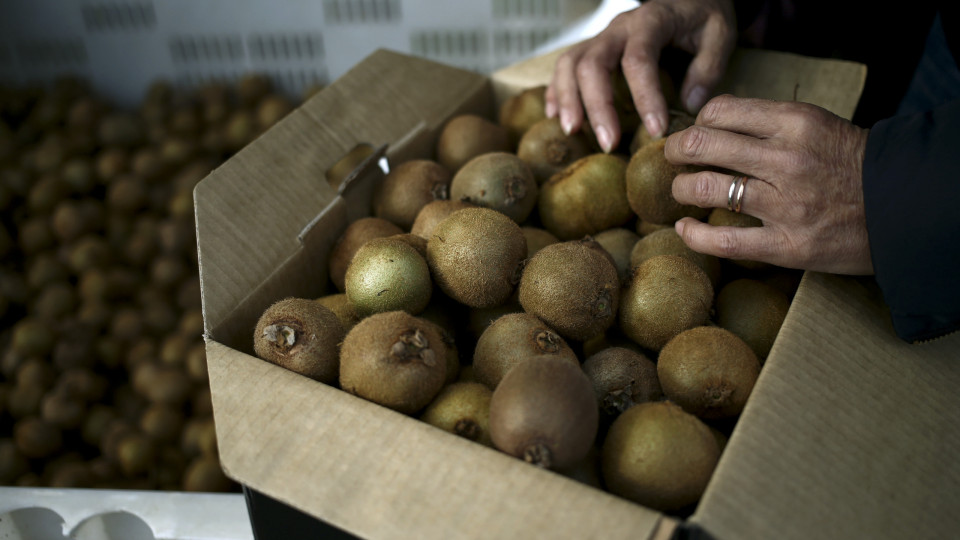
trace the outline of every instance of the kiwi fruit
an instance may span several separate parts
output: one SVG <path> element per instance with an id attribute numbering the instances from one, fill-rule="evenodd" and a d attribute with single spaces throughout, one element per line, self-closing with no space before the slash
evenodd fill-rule
<path id="1" fill-rule="evenodd" d="M 403 310 L 415 315 L 422 311 L 429 302 L 432 290 L 430 270 L 424 257 L 408 243 L 396 237 L 373 238 L 358 249 L 348 267 L 345 277 L 345 292 L 358 316 L 362 318 L 374 313 L 389 311 Z"/>
<path id="2" fill-rule="evenodd" d="M 345 332 L 347 332 L 361 319 L 356 312 L 345 293 L 331 293 L 323 296 L 317 299 L 319 303 L 332 311 L 338 318 L 343 326 Z"/>
<path id="3" fill-rule="evenodd" d="M 710 212 L 710 208 L 700 208 L 696 206 L 679 204 L 672 194 L 673 179 L 679 174 L 697 171 L 696 167 L 685 165 L 674 165 L 667 161 L 664 152 L 666 139 L 661 139 L 645 145 L 632 154 L 625 171 L 626 194 L 631 208 L 641 220 L 659 224 L 671 224 L 683 217 L 706 218 Z"/>
<path id="4" fill-rule="evenodd" d="M 556 243 L 560 241 L 557 237 L 545 229 L 533 226 L 522 226 L 521 229 L 525 237 L 527 244 L 527 249 L 528 257 L 532 257 L 539 250 L 548 245 Z"/>
<path id="5" fill-rule="evenodd" d="M 712 326 L 702 326 L 689 329 L 672 338 L 660 351 L 657 364 L 657 371 L 665 396 L 688 412 L 702 418 L 710 419 L 731 418 L 740 414 L 751 392 L 762 367 L 756 355 L 744 341 L 726 329 Z"/>
<path id="6" fill-rule="evenodd" d="M 673 255 L 658 255 L 648 259 L 635 268 L 630 283 L 623 292 L 619 312 L 619 325 L 624 334 L 646 349 L 658 351 L 672 338 L 684 330 L 705 324 L 709 318 L 714 296 L 713 288 L 709 278 L 701 268 L 687 259 Z"/>
<path id="7" fill-rule="evenodd" d="M 761 227 L 763 224 L 761 220 L 747 214 L 734 212 L 724 208 L 714 208 L 710 212 L 707 218 L 707 223 L 712 226 L 722 227 L 726 226 L 735 227 Z M 723 259 L 748 270 L 754 271 L 770 269 L 774 266 L 764 262 L 747 260 L 731 259 Z"/>
<path id="8" fill-rule="evenodd" d="M 566 241 L 544 247 L 528 260 L 524 268 L 518 289 L 518 299 L 524 310 L 536 316 L 565 338 L 582 341 L 601 333 L 615 323 L 618 310 L 620 283 L 617 270 L 609 255 L 602 249 L 580 241 Z"/>
<path id="9" fill-rule="evenodd" d="M 410 233 L 429 239 L 436 225 L 452 213 L 457 210 L 476 207 L 477 206 L 467 201 L 453 200 L 436 200 L 426 204 L 418 213 L 410 229 Z"/>
<path id="10" fill-rule="evenodd" d="M 405 230 L 410 230 L 420 210 L 427 204 L 435 200 L 445 200 L 450 198 L 450 183 L 453 175 L 447 168 L 434 161 L 425 159 L 414 159 L 402 163 L 391 169 L 374 191 L 372 202 L 372 215 L 393 222 Z"/>
<path id="11" fill-rule="evenodd" d="M 330 279 L 339 292 L 345 292 L 345 277 L 347 269 L 355 254 L 363 244 L 372 239 L 400 234 L 404 232 L 399 226 L 383 218 L 371 217 L 365 217 L 352 222 L 348 225 L 331 250 L 328 263 Z"/>
<path id="12" fill-rule="evenodd" d="M 581 131 L 568 135 L 563 132 L 559 119 L 555 117 L 542 119 L 528 129 L 519 140 L 516 152 L 517 156 L 529 166 L 537 182 L 541 185 L 548 181 L 550 177 L 559 172 L 572 163 L 595 152 L 588 138 Z"/>
<path id="13" fill-rule="evenodd" d="M 668 112 L 668 123 L 666 133 L 657 139 L 662 138 L 683 130 L 691 126 L 695 123 L 696 117 L 684 111 L 677 109 L 670 109 Z M 632 156 L 640 148 L 656 139 L 650 135 L 645 126 L 642 123 L 637 129 L 630 143 L 629 149 Z"/>
<path id="14" fill-rule="evenodd" d="M 325 176 L 327 181 L 330 186 L 336 189 L 346 180 L 348 176 L 370 156 L 374 153 L 374 148 L 368 144 L 359 144 L 352 148 L 338 161 L 325 172 Z"/>
<path id="15" fill-rule="evenodd" d="M 266 308 L 259 318 L 254 333 L 254 350 L 257 357 L 318 381 L 330 384 L 336 381 L 339 368 L 338 347 L 344 336 L 343 326 L 332 311 L 311 299 L 289 297 L 278 301 Z"/>
<path id="16" fill-rule="evenodd" d="M 584 361 L 582 368 L 592 383 L 600 410 L 609 417 L 615 417 L 633 405 L 650 401 L 658 401 L 664 397 L 657 375 L 657 364 L 640 352 L 623 347 L 609 347 L 593 354 Z"/>
<path id="17" fill-rule="evenodd" d="M 762 281 L 746 278 L 731 281 L 723 286 L 717 294 L 715 320 L 717 325 L 730 331 L 746 342 L 759 359 L 765 359 L 769 353 L 785 318 L 790 305 L 790 299 L 781 291 Z"/>
<path id="18" fill-rule="evenodd" d="M 477 382 L 453 382 L 443 387 L 421 414 L 420 420 L 451 433 L 488 446 L 493 446 L 489 431 L 489 413 L 492 391 L 486 386 Z"/>
<path id="19" fill-rule="evenodd" d="M 508 371 L 527 359 L 538 356 L 556 356 L 579 366 L 579 361 L 576 354 L 562 338 L 535 316 L 526 312 L 505 314 L 492 322 L 480 336 L 474 349 L 473 360 L 474 376 L 477 381 L 482 383 L 494 390 Z"/>
<path id="20" fill-rule="evenodd" d="M 24 456 L 30 459 L 38 459 L 50 457 L 62 449 L 63 435 L 61 430 L 52 424 L 38 417 L 29 417 L 17 421 L 13 427 L 13 439 L 19 452 Z"/>
<path id="21" fill-rule="evenodd" d="M 467 312 L 466 329 L 467 335 L 477 341 L 492 322 L 507 314 L 523 312 L 523 308 L 514 294 L 505 302 L 494 306 L 482 308 L 469 308 Z"/>
<path id="22" fill-rule="evenodd" d="M 592 236 L 593 240 L 595 241 L 611 255 L 617 270 L 621 283 L 626 283 L 629 277 L 631 265 L 631 260 L 630 256 L 634 247 L 641 237 L 629 229 L 621 227 L 614 227 L 600 232 Z"/>
<path id="23" fill-rule="evenodd" d="M 650 233 L 640 239 L 634 246 L 629 255 L 629 267 L 634 268 L 655 255 L 674 255 L 684 257 L 697 265 L 706 273 L 715 288 L 721 278 L 721 263 L 718 257 L 697 252 L 690 248 L 673 228 L 664 228 Z"/>
<path id="24" fill-rule="evenodd" d="M 699 501 L 719 460 L 720 450 L 710 428 L 702 421 L 670 401 L 657 401 L 638 404 L 628 409 L 614 420 L 603 441 L 601 452 L 601 467 L 605 485 L 610 492 L 649 508 L 664 512 L 676 511 Z"/>
<path id="25" fill-rule="evenodd" d="M 482 154 L 494 152 L 512 152 L 513 148 L 507 128 L 476 114 L 460 114 L 449 119 L 440 132 L 436 145 L 436 160 L 441 164 L 454 173 L 470 160 Z"/>
<path id="26" fill-rule="evenodd" d="M 527 256 L 525 238 L 519 226 L 506 215 L 495 210 L 480 207 L 459 210 L 451 214 L 436 226 L 427 246 L 427 261 L 434 279 L 441 290 L 452 299 L 471 307 L 491 307 L 505 302 L 514 291 L 520 271 L 521 263 Z"/>
<path id="27" fill-rule="evenodd" d="M 490 404 L 490 434 L 495 447 L 506 453 L 542 468 L 555 469 L 570 467 L 584 459 L 592 446 L 598 431 L 599 413 L 591 383 L 579 366 L 556 356 L 538 356 L 530 358 L 511 369 L 493 392 Z"/>
<path id="28" fill-rule="evenodd" d="M 514 154 L 506 152 L 489 152 L 477 156 L 462 165 L 454 175 L 450 183 L 450 199 L 466 201 L 478 206 L 498 210 L 520 224 L 526 219 L 537 203 L 538 195 L 538 186 L 532 172 L 526 163 Z"/>
<path id="29" fill-rule="evenodd" d="M 545 228 L 562 240 L 572 240 L 625 224 L 633 215 L 625 194 L 625 179 L 626 161 L 619 156 L 600 153 L 580 158 L 553 176 L 541 187 L 538 205 L 539 216 Z"/>
<path id="30" fill-rule="evenodd" d="M 402 311 L 375 313 L 360 321 L 345 337 L 341 347 L 340 370 L 340 384 L 345 391 L 402 413 L 413 414 L 422 409 L 433 400 L 443 386 L 446 378 L 446 346 L 435 324 Z"/>
<path id="31" fill-rule="evenodd" d="M 498 123 L 506 128 L 514 149 L 524 134 L 538 122 L 546 119 L 545 109 L 546 105 L 546 84 L 525 89 L 508 97 L 501 105 L 498 111 Z"/>

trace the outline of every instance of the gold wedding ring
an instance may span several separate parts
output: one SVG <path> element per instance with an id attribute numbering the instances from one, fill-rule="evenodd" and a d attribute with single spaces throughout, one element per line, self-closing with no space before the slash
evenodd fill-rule
<path id="1" fill-rule="evenodd" d="M 728 202 L 727 206 L 729 211 L 740 213 L 742 200 L 745 188 L 748 178 L 747 176 L 739 176 L 734 178 L 728 191 Z"/>

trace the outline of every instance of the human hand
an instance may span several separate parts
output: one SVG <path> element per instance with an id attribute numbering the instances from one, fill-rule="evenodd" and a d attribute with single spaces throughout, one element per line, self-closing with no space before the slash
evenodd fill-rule
<path id="1" fill-rule="evenodd" d="M 735 171 L 749 177 L 740 201 L 742 212 L 761 219 L 763 227 L 714 227 L 691 218 L 679 219 L 674 227 L 688 245 L 696 251 L 726 258 L 754 260 L 785 267 L 845 274 L 873 274 L 865 220 L 862 181 L 862 169 L 868 131 L 811 104 L 739 98 L 725 95 L 710 100 L 701 110 L 694 126 L 670 136 L 666 141 L 665 155 L 669 161 Z M 708 170 L 676 176 L 672 188 L 673 197 L 679 202 L 704 207 L 726 207 L 734 175 Z"/>
<path id="2" fill-rule="evenodd" d="M 546 115 L 551 118 L 558 114 L 564 131 L 569 134 L 581 128 L 584 120 L 584 108 L 597 139 L 604 151 L 608 152 L 618 144 L 621 134 L 618 119 L 614 108 L 610 74 L 620 65 L 629 86 L 634 103 L 647 131 L 655 138 L 663 135 L 668 122 L 668 108 L 660 87 L 658 64 L 661 50 L 669 44 L 694 55 L 681 86 L 680 96 L 685 107 L 693 114 L 704 104 L 723 74 L 736 41 L 736 25 L 732 0 L 646 0 L 636 9 L 620 14 L 598 35 L 571 48 L 559 57 L 546 93 Z"/>

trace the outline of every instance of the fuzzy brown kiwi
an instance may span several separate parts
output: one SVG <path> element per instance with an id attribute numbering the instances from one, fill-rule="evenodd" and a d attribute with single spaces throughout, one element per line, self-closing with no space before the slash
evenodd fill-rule
<path id="1" fill-rule="evenodd" d="M 681 218 L 689 216 L 698 219 L 705 219 L 710 212 L 710 208 L 701 208 L 691 205 L 683 205 L 676 201 L 672 194 L 673 180 L 678 174 L 692 172 L 698 169 L 691 166 L 672 164 L 665 159 L 664 150 L 666 139 L 660 139 L 643 146 L 629 159 L 625 174 L 627 199 L 631 208 L 641 220 L 659 224 L 671 224 Z"/>
<path id="2" fill-rule="evenodd" d="M 445 386 L 422 412 L 420 419 L 443 430 L 487 446 L 493 446 L 489 433 L 489 411 L 492 391 L 484 385 L 476 382 L 454 382 Z"/>
<path id="3" fill-rule="evenodd" d="M 761 220 L 747 214 L 734 212 L 724 208 L 713 208 L 707 219 L 707 224 L 718 227 L 728 226 L 735 227 L 761 227 L 763 224 Z M 724 259 L 727 261 L 743 268 L 750 270 L 762 270 L 769 269 L 772 265 L 758 261 L 728 259 Z"/>
<path id="4" fill-rule="evenodd" d="M 376 313 L 360 321 L 345 337 L 341 349 L 340 384 L 345 391 L 405 414 L 412 414 L 424 408 L 440 392 L 446 377 L 446 348 L 435 324 L 402 311 Z"/>
<path id="5" fill-rule="evenodd" d="M 330 384 L 336 381 L 339 368 L 338 347 L 344 336 L 343 326 L 332 311 L 311 299 L 290 297 L 278 301 L 266 308 L 259 318 L 254 333 L 254 349 L 257 357 L 318 381 Z"/>
<path id="6" fill-rule="evenodd" d="M 338 161 L 325 172 L 325 176 L 329 185 L 334 188 L 338 188 L 345 179 L 363 162 L 374 153 L 374 148 L 368 144 L 359 144 L 352 148 Z"/>
<path id="7" fill-rule="evenodd" d="M 436 146 L 436 160 L 454 173 L 467 162 L 480 155 L 491 152 L 512 152 L 513 148 L 510 142 L 509 133 L 506 128 L 484 117 L 474 114 L 463 114 L 452 117 L 443 127 L 438 138 Z"/>
<path id="8" fill-rule="evenodd" d="M 717 325 L 730 331 L 745 341 L 761 361 L 767 357 L 783 323 L 790 305 L 790 300 L 786 295 L 772 286 L 756 279 L 743 278 L 732 281 L 723 286 L 717 294 L 716 303 L 716 321 Z"/>
<path id="9" fill-rule="evenodd" d="M 615 227 L 599 232 L 591 237 L 612 256 L 622 284 L 626 283 L 629 277 L 629 271 L 631 266 L 630 255 L 634 247 L 640 238 L 636 233 L 628 229 L 621 227 Z"/>
<path id="10" fill-rule="evenodd" d="M 546 84 L 527 88 L 507 98 L 502 104 L 498 112 L 498 123 L 506 128 L 509 134 L 511 143 L 514 148 L 529 129 L 538 122 L 546 118 L 545 109 Z"/>
<path id="11" fill-rule="evenodd" d="M 427 261 L 435 281 L 443 292 L 456 301 L 471 307 L 491 307 L 505 302 L 515 289 L 522 262 L 527 256 L 525 239 L 519 225 L 502 213 L 486 208 L 468 208 L 453 213 L 436 226 L 427 246 Z"/>
<path id="12" fill-rule="evenodd" d="M 598 431 L 599 413 L 591 383 L 578 365 L 554 356 L 541 356 L 528 359 L 511 369 L 493 392 L 490 405 L 490 432 L 494 445 L 503 452 L 543 468 L 556 469 L 573 466 L 585 457 L 593 444 Z"/>
<path id="13" fill-rule="evenodd" d="M 519 301 L 525 311 L 537 316 L 564 338 L 583 341 L 603 332 L 616 322 L 620 292 L 620 283 L 616 268 L 609 255 L 604 250 L 580 241 L 567 241 L 544 247 L 525 264 L 518 289 Z"/>
<path id="14" fill-rule="evenodd" d="M 665 396 L 682 407 L 688 412 L 704 419 L 732 418 L 740 414 L 757 380 L 761 367 L 756 355 L 744 341 L 726 329 L 710 326 L 700 326 L 682 332 L 669 341 L 660 352 L 657 365 L 658 374 Z"/>
<path id="15" fill-rule="evenodd" d="M 610 492 L 652 509 L 667 512 L 681 509 L 697 502 L 702 495 L 719 459 L 719 447 L 707 424 L 670 401 L 658 401 L 639 404 L 626 410 L 613 422 L 603 442 L 601 453 L 601 465 L 605 485 Z"/>
<path id="16" fill-rule="evenodd" d="M 559 242 L 558 238 L 545 229 L 533 226 L 523 226 L 521 229 L 525 237 L 527 244 L 528 257 L 532 257 L 534 254 L 545 246 Z"/>
<path id="17" fill-rule="evenodd" d="M 506 152 L 489 152 L 477 156 L 461 166 L 450 181 L 450 198 L 454 200 L 463 200 L 478 206 L 497 210 L 519 223 L 524 222 L 537 203 L 539 188 L 531 170 L 527 164 L 514 154 Z"/>
<path id="18" fill-rule="evenodd" d="M 635 245 L 629 255 L 629 266 L 634 268 L 646 260 L 656 255 L 674 255 L 684 257 L 703 269 L 710 279 L 712 285 L 716 288 L 721 276 L 721 265 L 718 257 L 697 252 L 690 248 L 673 228 L 665 228 L 650 233 L 640 239 Z"/>
<path id="19" fill-rule="evenodd" d="M 631 155 L 644 145 L 660 138 L 665 137 L 691 126 L 695 123 L 696 118 L 688 113 L 678 109 L 670 109 L 668 112 L 668 122 L 667 129 L 663 136 L 655 139 L 650 134 L 642 123 L 637 129 L 630 144 L 629 148 Z"/>
<path id="20" fill-rule="evenodd" d="M 494 306 L 483 308 L 469 308 L 467 312 L 466 329 L 466 334 L 474 340 L 478 340 L 491 323 L 502 316 L 507 314 L 523 312 L 523 308 L 519 303 L 514 293 L 508 300 L 501 304 Z"/>
<path id="21" fill-rule="evenodd" d="M 422 319 L 434 324 L 446 347 L 446 366 L 447 364 L 445 383 L 452 383 L 458 378 L 461 367 L 460 362 L 460 352 L 456 340 L 457 330 L 451 318 L 454 314 L 457 307 L 454 302 L 446 301 L 433 301 L 417 316 Z"/>
<path id="22" fill-rule="evenodd" d="M 467 201 L 451 200 L 436 200 L 426 204 L 418 213 L 410 229 L 410 233 L 420 236 L 427 239 L 431 236 L 436 225 L 452 213 L 457 210 L 476 207 L 477 206 Z"/>
<path id="23" fill-rule="evenodd" d="M 663 393 L 657 375 L 657 365 L 644 354 L 624 347 L 609 347 L 589 356 L 584 362 L 582 368 L 592 382 L 600 410 L 609 417 L 615 417 L 635 404 L 663 399 Z"/>
<path id="24" fill-rule="evenodd" d="M 492 322 L 480 336 L 475 347 L 473 356 L 474 378 L 494 390 L 504 376 L 515 366 L 530 358 L 538 356 L 556 356 L 579 366 L 579 360 L 571 347 L 555 332 L 534 315 L 524 312 L 503 315 Z"/>
<path id="25" fill-rule="evenodd" d="M 544 118 L 533 125 L 524 133 L 518 144 L 516 154 L 521 159 L 530 167 L 538 184 L 542 185 L 551 177 L 573 162 L 595 152 L 588 137 L 581 131 L 568 135 L 563 132 L 558 118 Z"/>
<path id="26" fill-rule="evenodd" d="M 358 249 L 369 240 L 404 233 L 401 228 L 385 219 L 373 217 L 365 217 L 350 223 L 338 239 L 330 253 L 328 265 L 330 278 L 339 292 L 345 292 L 344 279 L 348 267 Z"/>
<path id="27" fill-rule="evenodd" d="M 635 268 L 630 283 L 623 292 L 619 312 L 619 327 L 626 335 L 643 347 L 657 352 L 673 337 L 686 329 L 706 323 L 709 318 L 714 296 L 710 279 L 702 269 L 687 259 L 672 255 L 657 255 L 645 261 Z"/>
<path id="28" fill-rule="evenodd" d="M 373 215 L 390 221 L 409 231 L 420 210 L 427 204 L 435 200 L 446 200 L 450 198 L 450 183 L 453 175 L 446 167 L 434 161 L 426 159 L 414 159 L 402 163 L 391 169 L 374 191 L 372 202 Z"/>
<path id="29" fill-rule="evenodd" d="M 562 240 L 572 240 L 625 224 L 633 215 L 626 197 L 625 184 L 626 161 L 618 156 L 606 154 L 591 154 L 574 162 L 552 177 L 541 187 L 538 203 L 539 216 L 545 228 Z"/>
<path id="30" fill-rule="evenodd" d="M 344 328 L 344 332 L 348 332 L 361 318 L 357 314 L 346 293 L 331 293 L 323 296 L 317 299 L 317 302 L 329 309 L 337 316 Z"/>
<path id="31" fill-rule="evenodd" d="M 356 312 L 361 318 L 379 312 L 403 310 L 413 314 L 419 314 L 429 302 L 433 285 L 429 268 L 423 256 L 411 245 L 396 237 L 373 238 L 358 249 L 348 267 L 345 277 L 345 291 Z"/>

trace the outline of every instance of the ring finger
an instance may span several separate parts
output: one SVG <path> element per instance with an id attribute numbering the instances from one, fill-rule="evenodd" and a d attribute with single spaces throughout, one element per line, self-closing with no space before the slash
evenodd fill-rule
<path id="1" fill-rule="evenodd" d="M 764 220 L 770 217 L 769 212 L 776 196 L 776 190 L 764 180 L 753 177 L 707 170 L 694 173 L 679 174 L 672 184 L 672 193 L 675 199 L 682 204 L 689 204 L 704 208 L 726 208 L 735 211 L 739 205 L 739 212 Z"/>

